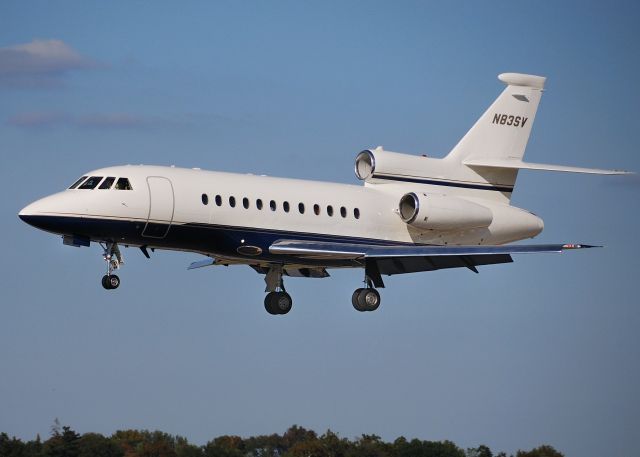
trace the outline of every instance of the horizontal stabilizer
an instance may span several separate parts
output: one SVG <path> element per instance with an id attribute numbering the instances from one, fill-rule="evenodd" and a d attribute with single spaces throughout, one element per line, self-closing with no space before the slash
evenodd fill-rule
<path id="1" fill-rule="evenodd" d="M 581 167 L 563 166 L 549 164 L 529 163 L 520 160 L 504 159 L 476 159 L 470 158 L 463 161 L 463 164 L 473 168 L 487 168 L 514 169 L 518 170 L 522 169 L 548 171 L 608 175 L 618 175 L 631 174 L 633 173 L 621 170 L 613 170 L 586 168 Z"/>

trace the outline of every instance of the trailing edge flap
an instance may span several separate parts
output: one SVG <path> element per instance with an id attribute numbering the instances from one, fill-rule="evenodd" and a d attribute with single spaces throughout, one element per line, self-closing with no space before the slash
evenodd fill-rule
<path id="1" fill-rule="evenodd" d="M 190 270 L 214 265 L 216 264 L 216 260 L 212 258 L 208 258 L 198 261 L 192 262 L 187 269 Z"/>
<path id="2" fill-rule="evenodd" d="M 518 160 L 510 159 L 476 159 L 470 158 L 463 161 L 463 164 L 473 168 L 483 168 L 523 169 L 562 172 L 567 172 L 593 174 L 608 175 L 618 175 L 631 174 L 630 172 L 619 170 L 612 170 L 587 168 L 534 163 L 529 163 Z"/>
<path id="3" fill-rule="evenodd" d="M 434 246 L 426 245 L 370 245 L 328 242 L 316 242 L 296 240 L 278 240 L 271 245 L 268 251 L 272 254 L 281 254 L 320 259 L 387 259 L 413 257 L 481 256 L 532 253 L 559 252 L 570 249 L 577 249 L 595 247 L 590 245 L 570 244 L 511 245 Z"/>
<path id="4" fill-rule="evenodd" d="M 202 260 L 193 262 L 188 266 L 188 270 L 196 269 L 209 266 L 213 266 L 222 265 L 226 266 L 234 264 L 243 264 L 247 262 L 242 261 L 229 259 L 225 258 L 211 258 L 209 257 Z"/>

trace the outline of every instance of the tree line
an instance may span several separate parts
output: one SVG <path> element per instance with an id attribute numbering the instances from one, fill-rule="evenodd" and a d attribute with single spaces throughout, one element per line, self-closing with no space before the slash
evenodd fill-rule
<path id="1" fill-rule="evenodd" d="M 475 448 L 462 449 L 450 441 L 425 441 L 400 437 L 391 442 L 386 442 L 376 435 L 364 435 L 353 440 L 342 438 L 330 430 L 321 435 L 313 431 L 294 425 L 283 434 L 263 435 L 245 438 L 227 435 L 220 436 L 200 446 L 189 443 L 186 438 L 158 431 L 136 430 L 120 430 L 107 437 L 97 433 L 79 434 L 68 426 L 61 426 L 56 419 L 48 439 L 42 441 L 40 437 L 27 442 L 0 432 L 0 457 L 508 457 L 504 452 L 494 454 L 488 446 L 482 445 Z M 543 445 L 528 451 L 518 451 L 513 457 L 564 457 L 550 445 Z"/>

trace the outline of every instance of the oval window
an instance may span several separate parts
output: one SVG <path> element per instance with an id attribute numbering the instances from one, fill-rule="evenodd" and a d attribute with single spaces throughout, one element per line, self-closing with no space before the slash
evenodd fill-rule
<path id="1" fill-rule="evenodd" d="M 208 198 L 207 194 L 205 194 L 203 193 L 201 197 L 202 201 L 203 204 L 206 205 L 208 204 Z"/>

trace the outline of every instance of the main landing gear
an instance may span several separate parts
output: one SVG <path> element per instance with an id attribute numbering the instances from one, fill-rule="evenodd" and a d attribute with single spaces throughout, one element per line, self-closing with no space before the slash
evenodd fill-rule
<path id="1" fill-rule="evenodd" d="M 266 290 L 268 293 L 265 298 L 264 303 L 265 308 L 268 313 L 274 315 L 283 315 L 288 313 L 292 307 L 292 297 L 285 291 L 282 275 L 283 275 L 282 266 L 271 266 L 265 276 Z"/>
<path id="2" fill-rule="evenodd" d="M 122 263 L 124 263 L 122 255 L 117 244 L 118 243 L 106 242 L 105 244 L 101 243 L 100 244 L 103 248 L 103 258 L 107 263 L 107 274 L 102 279 L 102 285 L 105 289 L 109 290 L 118 288 L 120 284 L 120 280 L 118 276 L 112 273 L 113 271 L 118 269 Z"/>
<path id="3" fill-rule="evenodd" d="M 365 265 L 365 276 L 364 280 L 366 287 L 356 289 L 352 296 L 352 305 L 356 310 L 361 312 L 377 310 L 381 302 L 381 298 L 379 292 L 373 287 L 385 287 L 378 267 L 376 261 L 368 261 Z"/>
<path id="4" fill-rule="evenodd" d="M 352 296 L 352 302 L 353 306 L 356 310 L 361 312 L 370 311 L 375 311 L 379 306 L 381 302 L 380 295 L 376 289 L 371 287 L 365 288 L 359 288 L 355 290 Z"/>

